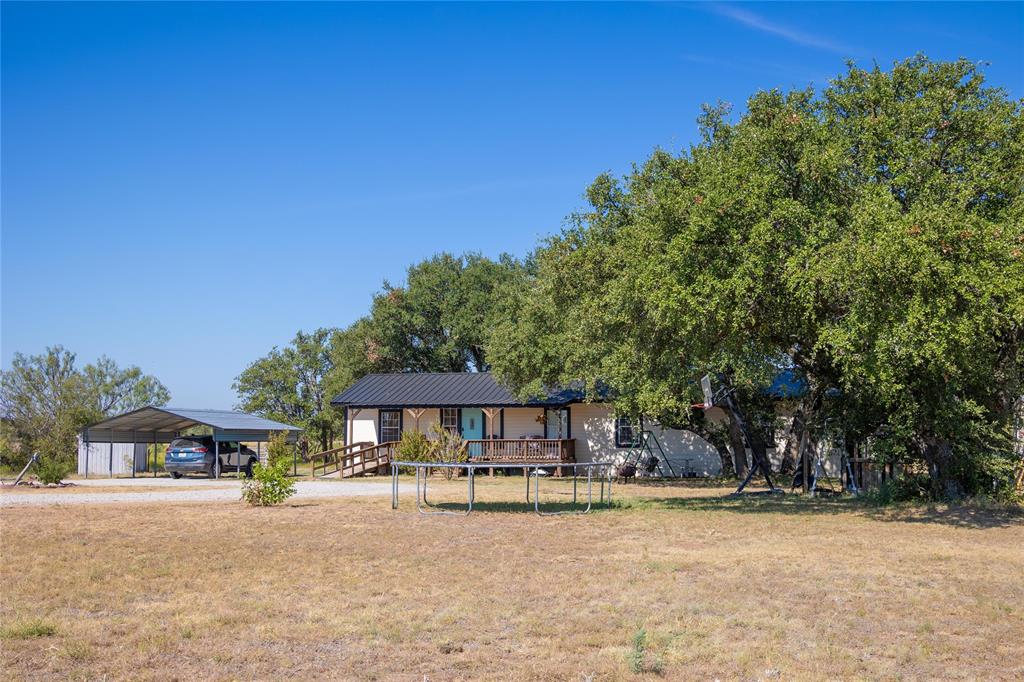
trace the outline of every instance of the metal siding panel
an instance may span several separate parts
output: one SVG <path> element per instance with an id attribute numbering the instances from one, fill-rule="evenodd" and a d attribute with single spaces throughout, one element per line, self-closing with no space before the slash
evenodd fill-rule
<path id="1" fill-rule="evenodd" d="M 333 404 L 369 407 L 406 407 L 479 406 L 562 405 L 582 399 L 582 392 L 575 389 L 561 390 L 544 400 L 521 402 L 506 388 L 498 384 L 490 373 L 465 372 L 461 373 L 413 373 L 371 374 L 363 377 L 332 400 Z"/>

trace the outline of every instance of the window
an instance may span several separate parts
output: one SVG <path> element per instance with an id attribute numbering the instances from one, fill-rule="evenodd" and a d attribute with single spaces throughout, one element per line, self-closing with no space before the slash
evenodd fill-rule
<path id="1" fill-rule="evenodd" d="M 567 409 L 549 409 L 545 410 L 545 438 L 550 439 L 565 439 L 569 438 L 569 413 Z"/>
<path id="2" fill-rule="evenodd" d="M 402 415 L 400 410 L 380 410 L 380 423 L 379 434 L 380 442 L 386 442 L 399 441 L 401 438 Z"/>
<path id="3" fill-rule="evenodd" d="M 615 425 L 615 443 L 616 447 L 630 447 L 635 444 L 637 435 L 637 430 L 631 417 L 627 416 L 621 416 L 616 418 Z"/>
<path id="4" fill-rule="evenodd" d="M 459 412 L 458 408 L 441 408 L 441 427 L 452 433 L 459 433 Z"/>

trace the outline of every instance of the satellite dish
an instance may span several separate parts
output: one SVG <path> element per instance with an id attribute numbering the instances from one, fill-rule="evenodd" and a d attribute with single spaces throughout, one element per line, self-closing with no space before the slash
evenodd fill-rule
<path id="1" fill-rule="evenodd" d="M 708 409 L 714 406 L 714 399 L 711 382 L 710 375 L 705 374 L 700 381 L 704 399 L 704 409 Z"/>

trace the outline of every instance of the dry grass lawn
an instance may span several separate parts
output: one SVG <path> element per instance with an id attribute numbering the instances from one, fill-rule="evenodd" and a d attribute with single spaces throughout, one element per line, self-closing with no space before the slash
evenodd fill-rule
<path id="1" fill-rule="evenodd" d="M 468 517 L 420 517 L 407 495 L 397 512 L 382 498 L 315 501 L 268 509 L 249 509 L 240 503 L 110 505 L 2 509 L 1 675 L 7 679 L 224 679 L 322 678 L 403 680 L 508 679 L 612 680 L 621 679 L 1019 679 L 1024 678 L 1024 518 L 1011 512 L 973 508 L 916 508 L 879 512 L 849 500 L 766 499 L 722 500 L 723 489 L 676 486 L 618 486 L 616 508 L 584 516 L 540 518 L 508 502 L 520 499 L 522 479 L 478 481 L 479 511 Z M 464 484 L 436 482 L 431 489 L 438 499 L 457 500 Z M 558 486 L 562 482 L 544 481 L 549 500 Z"/>

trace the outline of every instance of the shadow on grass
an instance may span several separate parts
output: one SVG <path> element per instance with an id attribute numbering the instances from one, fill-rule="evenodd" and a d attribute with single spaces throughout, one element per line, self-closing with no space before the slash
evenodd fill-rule
<path id="1" fill-rule="evenodd" d="M 878 521 L 912 523 L 927 523 L 978 529 L 1007 527 L 1024 524 L 1024 510 L 1011 508 L 994 508 L 970 504 L 942 506 L 930 505 L 905 505 L 877 507 L 860 498 L 850 496 L 809 498 L 798 494 L 772 495 L 749 495 L 694 498 L 668 497 L 630 498 L 623 500 L 620 492 L 617 506 L 635 509 L 659 509 L 683 511 L 726 512 L 745 514 L 779 514 L 813 516 L 847 514 L 856 514 Z"/>
<path id="2" fill-rule="evenodd" d="M 524 513 L 535 514 L 534 502 L 498 502 L 474 501 L 472 512 L 505 513 Z M 541 513 L 580 511 L 586 510 L 586 500 L 576 504 L 569 502 L 549 502 L 542 500 L 540 506 Z M 466 502 L 432 502 L 430 506 L 424 506 L 424 511 L 439 511 L 466 512 Z M 615 509 L 615 504 L 610 509 L 606 503 L 600 503 L 595 499 L 590 509 L 590 513 Z"/>
<path id="3" fill-rule="evenodd" d="M 686 496 L 685 491 L 736 486 L 736 481 L 731 479 L 644 480 L 615 485 L 612 510 L 633 511 L 649 510 L 714 512 L 744 514 L 780 514 L 811 517 L 815 516 L 848 514 L 883 522 L 931 524 L 977 529 L 1000 528 L 1024 525 L 1024 508 L 972 502 L 954 505 L 920 504 L 900 504 L 882 507 L 873 505 L 866 499 L 848 495 L 807 497 L 799 493 L 768 494 L 763 483 L 753 482 L 746 493 L 740 495 Z M 585 491 L 581 486 L 578 503 L 567 502 L 568 491 L 556 488 L 541 492 L 541 512 L 561 512 L 585 509 L 586 503 Z M 535 513 L 533 502 L 486 501 L 477 499 L 472 511 L 500 513 Z M 431 509 L 457 512 L 466 511 L 465 500 L 432 503 Z M 591 512 L 609 511 L 609 506 L 598 501 L 596 488 Z"/>

